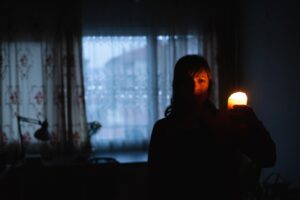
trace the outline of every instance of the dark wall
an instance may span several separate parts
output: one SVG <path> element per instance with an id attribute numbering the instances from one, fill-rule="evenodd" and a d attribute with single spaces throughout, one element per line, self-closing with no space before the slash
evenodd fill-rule
<path id="1" fill-rule="evenodd" d="M 299 62 L 300 28 L 299 29 L 300 20 L 299 7 L 296 6 L 296 1 L 292 2 L 283 0 L 274 1 L 268 0 L 256 0 L 250 1 L 242 0 L 240 6 L 240 18 L 236 19 L 238 26 L 237 32 L 239 33 L 239 50 L 237 51 L 239 59 L 239 67 L 241 67 L 241 84 L 245 86 L 249 91 L 250 103 L 257 113 L 258 117 L 262 120 L 274 139 L 277 145 L 277 153 L 278 157 L 276 166 L 269 170 L 265 170 L 264 173 L 266 175 L 272 172 L 280 173 L 285 180 L 296 186 L 300 186 L 300 129 L 299 114 L 300 108 L 299 104 L 300 100 L 300 66 Z"/>
<path id="2" fill-rule="evenodd" d="M 127 30 L 131 34 L 135 33 L 140 34 L 149 31 L 160 30 L 158 31 L 166 30 L 175 32 L 179 30 L 195 27 L 195 23 L 199 27 L 203 26 L 210 18 L 213 12 L 215 0 L 206 1 L 208 0 L 166 0 L 164 1 L 156 0 L 85 0 L 82 3 L 82 17 L 83 33 L 88 35 L 99 34 L 105 34 L 107 30 L 111 34 L 126 34 Z"/>

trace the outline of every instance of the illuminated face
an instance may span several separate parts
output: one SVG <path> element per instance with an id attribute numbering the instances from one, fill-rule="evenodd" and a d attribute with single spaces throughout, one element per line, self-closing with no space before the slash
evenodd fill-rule
<path id="1" fill-rule="evenodd" d="M 194 81 L 194 93 L 196 96 L 200 96 L 207 97 L 209 85 L 209 80 L 207 72 L 204 70 L 201 71 L 195 74 L 193 79 Z"/>

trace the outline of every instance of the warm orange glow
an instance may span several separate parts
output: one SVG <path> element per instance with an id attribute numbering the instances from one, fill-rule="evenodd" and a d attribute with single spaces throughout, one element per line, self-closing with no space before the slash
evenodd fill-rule
<path id="1" fill-rule="evenodd" d="M 228 97 L 228 101 L 227 108 L 229 109 L 233 109 L 233 106 L 236 105 L 247 105 L 247 101 L 248 99 L 246 94 L 242 92 L 237 92 L 232 94 L 231 94 L 229 98 Z"/>

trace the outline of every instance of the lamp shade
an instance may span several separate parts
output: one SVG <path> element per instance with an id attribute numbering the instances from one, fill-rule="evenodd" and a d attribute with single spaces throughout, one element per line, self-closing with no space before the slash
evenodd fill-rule
<path id="1" fill-rule="evenodd" d="M 89 122 L 88 125 L 88 135 L 90 136 L 96 133 L 102 126 L 100 123 L 101 122 L 95 121 L 91 122 Z"/>
<path id="2" fill-rule="evenodd" d="M 48 122 L 45 120 L 46 121 L 42 122 L 41 127 L 42 128 L 40 128 L 34 133 L 34 137 L 39 140 L 46 141 L 50 139 L 48 129 Z"/>

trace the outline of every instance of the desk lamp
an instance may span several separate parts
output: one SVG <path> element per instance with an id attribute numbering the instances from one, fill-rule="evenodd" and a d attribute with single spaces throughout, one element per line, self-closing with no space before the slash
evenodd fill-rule
<path id="1" fill-rule="evenodd" d="M 34 134 L 34 137 L 39 140 L 44 141 L 46 141 L 50 139 L 48 129 L 48 124 L 47 120 L 42 121 L 25 117 L 19 115 L 17 116 L 18 124 L 18 130 L 20 139 L 21 147 L 21 155 L 23 159 L 25 155 L 24 144 L 22 134 L 21 126 L 21 122 L 24 122 L 33 124 L 37 124 L 41 126 L 41 128 L 37 129 Z"/>

